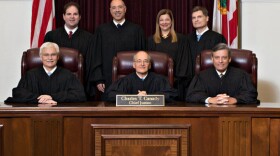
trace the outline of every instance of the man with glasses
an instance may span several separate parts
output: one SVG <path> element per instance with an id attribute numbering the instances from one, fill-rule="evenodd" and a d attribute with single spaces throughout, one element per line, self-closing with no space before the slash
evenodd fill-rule
<path id="1" fill-rule="evenodd" d="M 120 79 L 115 82 L 109 87 L 107 92 L 109 101 L 115 101 L 116 97 L 116 95 L 121 94 L 131 94 L 140 95 L 157 94 L 161 94 L 165 95 L 165 99 L 166 101 L 170 101 L 174 99 L 177 95 L 177 91 L 171 87 L 166 77 L 157 74 L 149 71 L 151 67 L 151 58 L 147 52 L 143 51 L 139 51 L 134 55 L 133 60 L 133 68 L 134 68 L 136 72 L 132 73 L 129 75 Z"/>
<path id="2" fill-rule="evenodd" d="M 13 97 L 10 97 L 4 102 L 9 103 L 28 103 L 47 104 L 51 104 L 56 105 L 57 103 L 76 102 L 81 102 L 86 101 L 86 97 L 84 91 L 83 86 L 76 76 L 68 70 L 61 67 L 57 66 L 57 62 L 59 59 L 59 48 L 57 44 L 50 42 L 45 42 L 40 48 L 40 56 L 43 65 L 41 67 L 32 69 L 27 72 L 21 79 L 17 87 L 13 89 Z"/>

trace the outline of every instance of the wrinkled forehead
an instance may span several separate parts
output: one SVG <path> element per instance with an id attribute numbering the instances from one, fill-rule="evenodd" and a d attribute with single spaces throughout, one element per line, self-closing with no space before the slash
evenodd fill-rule
<path id="1" fill-rule="evenodd" d="M 149 60 L 149 57 L 147 53 L 143 52 L 138 52 L 135 56 L 135 60 Z"/>

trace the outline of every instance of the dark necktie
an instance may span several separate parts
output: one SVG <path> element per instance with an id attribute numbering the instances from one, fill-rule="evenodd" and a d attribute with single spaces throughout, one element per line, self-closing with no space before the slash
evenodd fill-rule
<path id="1" fill-rule="evenodd" d="M 224 76 L 221 72 L 219 76 L 220 76 L 221 79 L 223 76 Z"/>
<path id="2" fill-rule="evenodd" d="M 123 26 L 121 24 L 117 24 L 117 28 L 119 29 Z"/>
<path id="3" fill-rule="evenodd" d="M 69 38 L 73 38 L 72 37 L 73 32 L 71 31 L 70 30 L 68 36 L 69 34 Z"/>

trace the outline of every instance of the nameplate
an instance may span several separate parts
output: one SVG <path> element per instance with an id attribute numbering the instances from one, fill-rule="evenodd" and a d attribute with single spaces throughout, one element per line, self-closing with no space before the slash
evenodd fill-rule
<path id="1" fill-rule="evenodd" d="M 135 95 L 117 95 L 116 98 L 116 106 L 164 106 L 165 104 L 165 100 L 164 95 L 147 95 L 143 96 Z"/>

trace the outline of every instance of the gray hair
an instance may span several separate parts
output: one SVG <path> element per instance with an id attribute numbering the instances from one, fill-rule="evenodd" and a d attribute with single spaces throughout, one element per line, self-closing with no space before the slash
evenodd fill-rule
<path id="1" fill-rule="evenodd" d="M 213 50 L 212 55 L 213 57 L 213 53 L 219 50 L 227 50 L 228 52 L 228 56 L 231 57 L 231 51 L 227 44 L 223 43 L 219 43 L 215 46 L 214 47 L 212 50 Z"/>
<path id="2" fill-rule="evenodd" d="M 59 53 L 59 47 L 56 43 L 50 42 L 46 42 L 41 45 L 39 53 L 41 57 L 41 55 L 44 49 L 49 48 L 55 48 L 55 49 L 58 55 Z"/>

